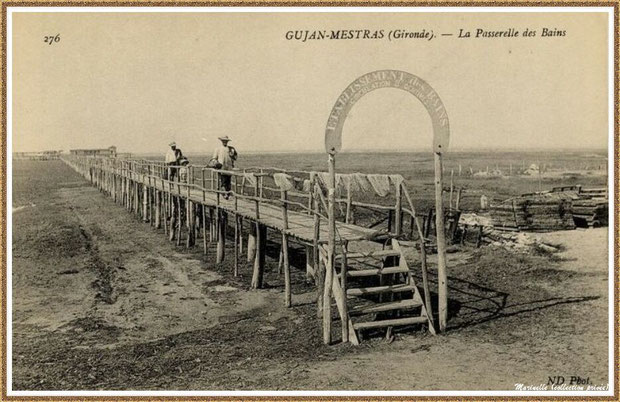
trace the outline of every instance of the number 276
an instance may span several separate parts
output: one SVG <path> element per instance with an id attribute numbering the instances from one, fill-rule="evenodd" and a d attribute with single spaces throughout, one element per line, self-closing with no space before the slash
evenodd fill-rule
<path id="1" fill-rule="evenodd" d="M 60 34 L 56 34 L 55 36 L 45 36 L 44 39 L 44 43 L 48 43 L 50 45 L 55 42 L 59 42 L 60 40 Z"/>

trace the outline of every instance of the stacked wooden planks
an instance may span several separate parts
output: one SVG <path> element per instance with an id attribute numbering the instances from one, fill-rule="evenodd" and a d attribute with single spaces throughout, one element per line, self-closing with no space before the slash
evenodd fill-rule
<path id="1" fill-rule="evenodd" d="M 572 215 L 572 197 L 566 194 L 548 193 L 536 194 L 525 195 L 507 200 L 497 205 L 491 205 L 491 211 L 492 223 L 494 227 L 507 230 L 546 231 L 574 229 L 575 226 Z"/>
<path id="2" fill-rule="evenodd" d="M 608 203 L 606 199 L 596 198 L 591 199 L 585 199 L 574 201 L 573 206 L 573 216 L 576 224 L 581 227 L 584 226 L 592 227 L 607 226 L 608 224 Z"/>
<path id="3" fill-rule="evenodd" d="M 580 189 L 579 194 L 579 199 L 573 202 L 573 215 L 576 225 L 582 227 L 589 227 L 608 226 L 608 207 L 607 188 L 593 188 L 591 189 Z"/>
<path id="4" fill-rule="evenodd" d="M 506 200 L 496 205 L 492 205 L 490 209 L 493 227 L 505 230 L 546 231 L 574 229 L 576 227 L 595 227 L 608 225 L 608 201 L 606 188 L 584 189 L 580 186 L 567 186 L 565 187 L 557 187 L 548 192 L 527 194 Z"/>
<path id="5" fill-rule="evenodd" d="M 583 188 L 579 186 L 569 186 L 552 188 L 551 192 L 557 194 L 564 194 L 569 196 L 573 199 L 572 210 L 573 219 L 576 226 L 581 227 L 591 227 L 604 226 L 608 225 L 608 192 L 607 188 Z"/>
<path id="6" fill-rule="evenodd" d="M 502 203 L 495 205 L 491 205 L 490 212 L 491 213 L 492 225 L 497 228 L 501 228 L 505 230 L 518 230 L 523 227 L 527 226 L 527 216 L 525 210 L 525 200 L 521 198 L 513 198 L 503 201 Z"/>
<path id="7" fill-rule="evenodd" d="M 575 228 L 572 212 L 572 197 L 569 195 L 557 194 L 546 194 L 528 197 L 526 207 L 527 219 L 528 225 L 526 230 L 535 231 L 567 230 Z"/>

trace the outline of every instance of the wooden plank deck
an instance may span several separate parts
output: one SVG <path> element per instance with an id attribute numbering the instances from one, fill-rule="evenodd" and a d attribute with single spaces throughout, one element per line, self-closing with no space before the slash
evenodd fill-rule
<path id="1" fill-rule="evenodd" d="M 216 193 L 195 188 L 189 190 L 189 199 L 193 202 L 215 208 L 216 207 L 254 221 L 281 232 L 284 231 L 284 225 L 281 207 L 265 202 L 259 202 L 259 219 L 256 218 L 256 201 L 237 197 L 236 204 L 234 195 L 227 199 L 220 195 L 218 204 Z M 314 216 L 310 214 L 288 210 L 288 227 L 286 233 L 304 243 L 312 244 L 314 237 Z M 336 221 L 336 240 L 341 241 L 351 241 L 368 239 L 378 232 L 376 230 Z M 170 182 L 159 179 L 149 181 L 147 177 L 134 175 L 131 179 L 161 191 L 167 192 L 188 199 L 187 186 L 174 184 L 170 187 Z M 321 216 L 320 223 L 319 242 L 327 242 L 328 236 L 328 220 Z"/>

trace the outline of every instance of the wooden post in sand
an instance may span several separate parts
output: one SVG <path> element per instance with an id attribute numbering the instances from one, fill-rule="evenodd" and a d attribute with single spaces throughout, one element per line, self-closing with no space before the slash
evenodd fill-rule
<path id="1" fill-rule="evenodd" d="M 186 201 L 186 225 L 187 231 L 186 248 L 188 249 L 193 246 L 194 227 L 193 218 L 193 204 L 188 198 Z"/>
<path id="2" fill-rule="evenodd" d="M 395 187 L 395 196 L 396 200 L 395 209 L 395 235 L 399 237 L 402 233 L 402 195 L 401 188 L 402 184 L 398 183 Z"/>
<path id="3" fill-rule="evenodd" d="M 239 244 L 239 254 L 242 254 L 243 252 L 243 217 L 242 215 L 238 215 L 239 223 L 239 240 L 238 238 Z"/>
<path id="4" fill-rule="evenodd" d="M 226 228 L 227 224 L 226 222 L 227 216 L 225 212 L 220 209 L 218 215 L 218 237 L 217 244 L 216 263 L 220 264 L 223 262 L 225 255 L 225 248 Z"/>
<path id="5" fill-rule="evenodd" d="M 210 216 L 209 223 L 209 241 L 212 242 L 214 241 L 216 236 L 215 229 L 215 215 L 214 208 L 209 208 L 209 218 Z"/>
<path id="6" fill-rule="evenodd" d="M 202 216 L 202 227 L 203 247 L 203 255 L 207 255 L 208 248 L 207 239 L 207 232 L 206 211 L 206 207 L 204 204 L 201 206 Z"/>
<path id="7" fill-rule="evenodd" d="M 256 245 L 257 245 L 255 254 L 253 274 L 251 285 L 252 289 L 258 289 L 263 287 L 263 280 L 265 261 L 266 237 L 267 235 L 266 226 L 262 225 L 257 222 L 256 224 Z"/>
<path id="8" fill-rule="evenodd" d="M 332 322 L 331 311 L 331 299 L 332 283 L 334 275 L 334 271 L 335 237 L 335 157 L 334 153 L 328 153 L 328 170 L 329 174 L 328 193 L 328 216 L 329 220 L 328 227 L 328 239 L 327 260 L 323 293 L 323 340 L 325 344 L 331 344 L 331 326 Z"/>
<path id="9" fill-rule="evenodd" d="M 148 220 L 148 189 L 147 187 L 144 183 L 142 186 L 142 216 L 143 222 L 147 222 Z"/>
<path id="10" fill-rule="evenodd" d="M 182 220 L 182 212 L 181 203 L 182 201 L 180 196 L 181 195 L 177 196 L 177 220 L 176 231 L 177 240 L 176 242 L 177 246 L 181 246 L 181 230 L 183 221 Z"/>
<path id="11" fill-rule="evenodd" d="M 190 200 L 191 190 L 189 184 L 187 187 L 186 216 L 188 237 L 186 243 L 187 248 L 193 247 L 195 243 L 195 217 L 194 213 L 195 213 L 194 203 Z"/>
<path id="12" fill-rule="evenodd" d="M 436 212 L 435 219 L 437 247 L 438 271 L 438 287 L 439 309 L 439 327 L 440 331 L 444 331 L 447 323 L 447 290 L 446 251 L 445 230 L 444 219 L 443 196 L 442 157 L 440 152 L 435 152 L 434 156 L 435 164 L 435 204 Z"/>
<path id="13" fill-rule="evenodd" d="M 321 269 L 319 244 L 320 232 L 320 225 L 319 204 L 315 199 L 314 212 L 314 225 L 313 248 L 313 255 L 312 259 L 314 270 L 314 276 L 317 289 L 317 318 L 321 318 L 323 311 L 323 301 L 324 279 L 325 270 Z"/>
<path id="14" fill-rule="evenodd" d="M 282 208 L 283 220 L 282 243 L 282 256 L 284 273 L 285 287 L 285 303 L 286 307 L 291 307 L 291 291 L 290 268 L 288 250 L 288 237 L 287 233 L 288 227 L 288 217 L 287 198 L 287 194 L 286 190 L 281 192 Z"/>
<path id="15" fill-rule="evenodd" d="M 161 227 L 161 195 L 159 191 L 158 190 L 154 190 L 155 202 L 155 227 L 158 229 L 162 228 Z"/>
<path id="16" fill-rule="evenodd" d="M 239 254 L 239 248 L 240 228 L 240 222 L 239 215 L 234 214 L 235 222 L 234 229 L 234 259 L 233 272 L 233 276 L 238 276 Z"/>
<path id="17" fill-rule="evenodd" d="M 247 261 L 250 262 L 255 260 L 256 249 L 257 245 L 257 237 L 256 228 L 259 227 L 255 225 L 251 225 L 251 228 L 248 235 L 247 254 Z M 256 184 L 255 182 L 254 195 L 255 197 L 259 197 L 259 186 L 258 177 L 255 176 Z M 259 211 L 259 204 L 258 200 L 255 200 L 255 204 L 256 212 L 255 211 L 256 218 L 256 222 L 258 225 L 258 220 L 260 216 Z"/>
<path id="18" fill-rule="evenodd" d="M 249 231 L 248 235 L 247 248 L 247 262 L 250 262 L 254 260 L 256 249 L 256 236 L 255 225 L 252 224 Z"/>

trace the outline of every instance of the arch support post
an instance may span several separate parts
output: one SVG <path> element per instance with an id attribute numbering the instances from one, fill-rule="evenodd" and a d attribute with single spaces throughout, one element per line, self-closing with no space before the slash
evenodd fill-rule
<path id="1" fill-rule="evenodd" d="M 436 213 L 435 217 L 436 229 L 436 234 L 438 261 L 438 303 L 439 325 L 439 329 L 442 333 L 445 329 L 447 321 L 447 283 L 446 260 L 446 247 L 443 200 L 443 185 L 442 162 L 442 155 L 438 152 L 434 152 L 435 174 L 435 201 Z"/>
<path id="2" fill-rule="evenodd" d="M 334 279 L 334 265 L 335 243 L 335 183 L 335 157 L 334 153 L 328 153 L 328 170 L 329 174 L 328 193 L 328 251 L 324 285 L 323 302 L 323 339 L 325 344 L 331 344 L 331 325 L 332 321 L 331 314 L 331 302 L 332 282 Z"/>

